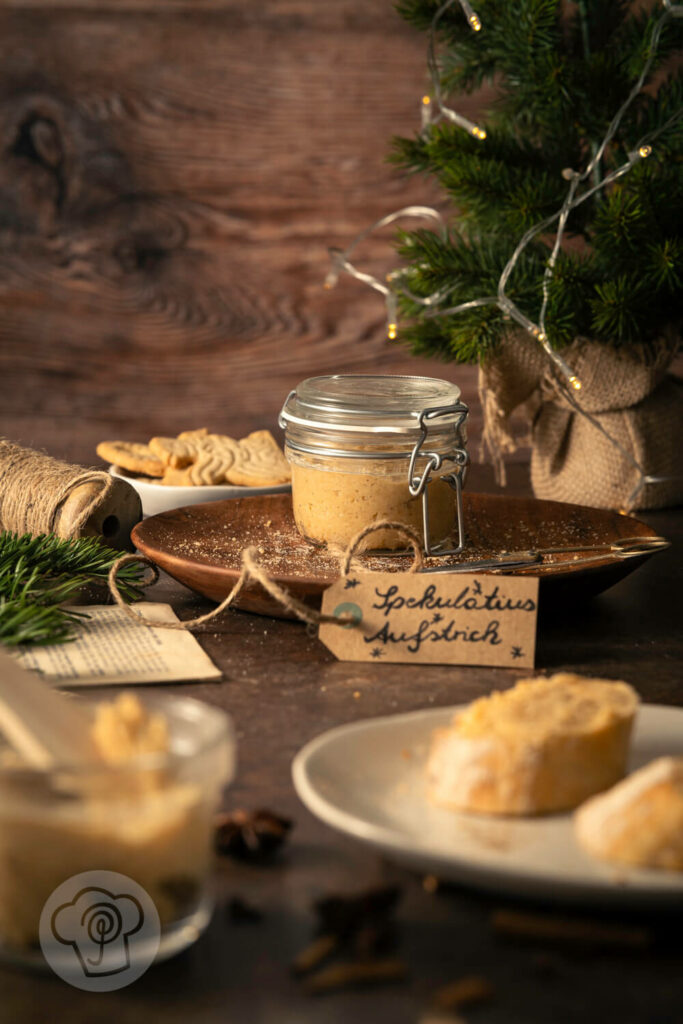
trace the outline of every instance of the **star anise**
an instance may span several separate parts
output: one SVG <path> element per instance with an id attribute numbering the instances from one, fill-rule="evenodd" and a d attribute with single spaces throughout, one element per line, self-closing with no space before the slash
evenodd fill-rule
<path id="1" fill-rule="evenodd" d="M 286 840 L 293 826 L 293 820 L 281 816 L 267 809 L 259 809 L 252 812 L 239 809 L 232 812 L 219 814 L 215 821 L 215 849 L 220 854 L 252 862 L 265 861 L 271 858 Z"/>
<path id="2" fill-rule="evenodd" d="M 307 974 L 331 956 L 341 953 L 354 958 L 354 962 L 371 962 L 395 948 L 397 938 L 394 911 L 400 895 L 400 889 L 394 885 L 370 889 L 355 896 L 331 895 L 320 899 L 313 905 L 317 920 L 316 939 L 299 954 L 292 965 L 296 974 Z"/>
<path id="3" fill-rule="evenodd" d="M 384 886 L 368 890 L 356 896 L 331 895 L 317 900 L 314 906 L 318 919 L 320 933 L 334 935 L 340 945 L 350 946 L 357 956 L 372 956 L 393 947 L 396 937 L 395 930 L 394 911 L 400 896 L 400 889 L 396 886 Z"/>

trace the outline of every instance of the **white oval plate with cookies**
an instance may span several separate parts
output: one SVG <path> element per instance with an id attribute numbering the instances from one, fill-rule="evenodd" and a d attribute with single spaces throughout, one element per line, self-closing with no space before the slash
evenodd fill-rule
<path id="1" fill-rule="evenodd" d="M 683 873 L 616 866 L 592 858 L 576 844 L 570 813 L 524 818 L 508 818 L 451 812 L 433 805 L 427 799 L 425 765 L 433 730 L 450 724 L 457 707 L 446 707 L 371 719 L 335 728 L 312 740 L 297 755 L 292 765 L 293 783 L 302 802 L 325 823 L 366 843 L 393 860 L 416 871 L 450 881 L 505 893 L 548 900 L 680 908 L 683 897 Z M 637 715 L 631 749 L 629 772 L 662 755 L 683 755 L 683 708 L 642 704 Z"/>
<path id="2" fill-rule="evenodd" d="M 142 479 L 114 465 L 109 465 L 109 471 L 112 476 L 123 479 L 133 486 L 141 498 L 143 515 L 147 517 L 181 507 L 201 503 L 262 494 L 285 493 L 291 491 L 291 484 L 286 483 L 260 487 L 226 484 L 187 486 L 169 486 L 146 478 Z"/>

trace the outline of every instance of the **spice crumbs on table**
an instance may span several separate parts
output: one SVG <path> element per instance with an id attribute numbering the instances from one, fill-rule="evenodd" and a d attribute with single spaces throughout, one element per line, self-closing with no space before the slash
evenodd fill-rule
<path id="1" fill-rule="evenodd" d="M 590 947 L 620 947 L 643 949 L 654 942 L 654 932 L 648 927 L 618 923 L 605 923 L 597 920 L 568 917 L 508 909 L 500 909 L 492 912 L 491 924 L 495 933 L 515 939 L 527 938 L 532 940 L 555 941 L 584 944 Z"/>
<path id="2" fill-rule="evenodd" d="M 338 989 L 404 980 L 408 973 L 406 963 L 397 959 L 383 959 L 334 964 L 324 969 L 304 981 L 304 988 L 310 995 L 321 995 Z"/>
<path id="3" fill-rule="evenodd" d="M 434 1008 L 448 1011 L 458 1009 L 462 1006 L 484 1001 L 490 999 L 494 993 L 494 989 L 492 985 L 484 976 L 473 975 L 460 978 L 437 989 L 432 995 L 432 1004 Z"/>

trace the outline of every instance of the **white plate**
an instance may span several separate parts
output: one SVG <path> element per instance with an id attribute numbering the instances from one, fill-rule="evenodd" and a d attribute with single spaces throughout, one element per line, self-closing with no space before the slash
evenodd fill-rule
<path id="1" fill-rule="evenodd" d="M 284 484 L 265 487 L 254 487 L 231 485 L 197 486 L 165 486 L 161 484 L 150 483 L 127 473 L 114 465 L 110 465 L 109 471 L 112 476 L 122 478 L 133 486 L 141 497 L 143 516 L 155 515 L 176 508 L 201 503 L 262 494 L 285 493 L 291 490 L 291 484 Z"/>
<path id="2" fill-rule="evenodd" d="M 497 818 L 441 810 L 426 801 L 424 766 L 433 729 L 448 724 L 457 708 L 449 707 L 367 720 L 332 729 L 309 743 L 295 757 L 292 768 L 295 789 L 305 805 L 328 825 L 363 841 L 394 860 L 417 871 L 452 881 L 503 892 L 554 900 L 572 900 L 619 904 L 666 904 L 683 902 L 683 873 L 614 867 L 591 858 L 575 844 L 570 814 L 523 819 Z M 630 771 L 663 754 L 683 755 L 683 709 L 645 704 L 640 708 L 634 733 Z"/>

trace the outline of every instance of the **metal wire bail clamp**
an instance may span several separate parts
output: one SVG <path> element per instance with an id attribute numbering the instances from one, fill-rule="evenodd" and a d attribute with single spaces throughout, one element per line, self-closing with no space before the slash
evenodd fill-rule
<path id="1" fill-rule="evenodd" d="M 455 404 L 424 410 L 420 413 L 419 422 L 421 434 L 411 453 L 408 474 L 409 491 L 412 497 L 422 496 L 422 508 L 424 543 L 424 551 L 427 556 L 441 556 L 459 554 L 465 546 L 464 513 L 462 491 L 462 482 L 469 460 L 469 455 L 465 449 L 455 448 L 451 454 L 445 455 L 436 452 L 422 451 L 422 447 L 427 437 L 429 428 L 427 422 L 446 415 L 460 414 L 453 426 L 456 437 L 469 412 L 468 406 L 461 402 Z M 456 493 L 456 504 L 458 539 L 457 547 L 446 548 L 440 547 L 432 547 L 430 540 L 430 521 L 428 487 L 433 472 L 438 471 L 447 461 L 455 464 L 452 472 L 443 475 L 439 478 L 448 484 Z M 415 467 L 419 456 L 426 457 L 427 462 L 421 475 L 417 474 Z"/>

